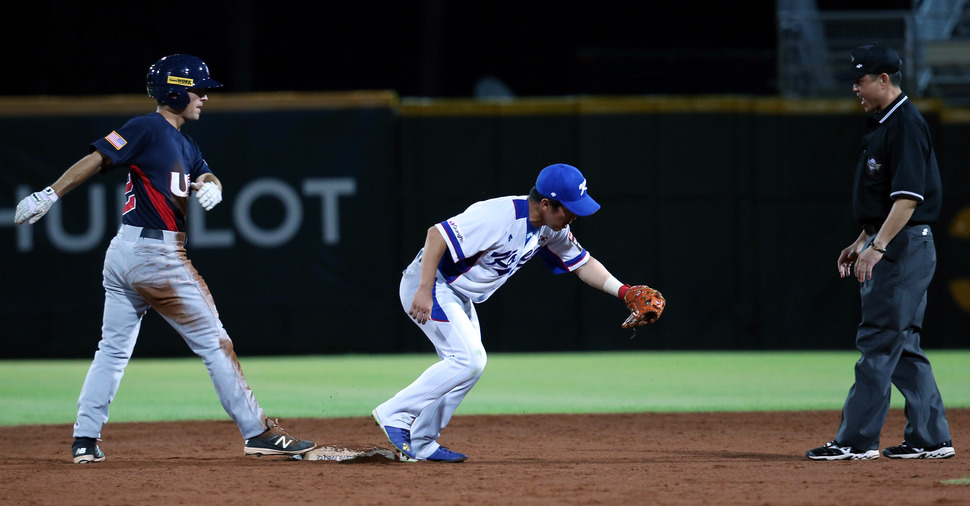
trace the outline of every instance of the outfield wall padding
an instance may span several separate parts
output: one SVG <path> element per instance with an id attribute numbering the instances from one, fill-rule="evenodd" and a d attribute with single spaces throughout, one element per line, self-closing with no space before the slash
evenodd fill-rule
<path id="1" fill-rule="evenodd" d="M 792 101 L 730 97 L 575 97 L 498 102 L 400 99 L 390 93 L 213 95 L 200 122 L 185 125 L 225 187 L 225 200 L 208 214 L 193 204 L 188 255 L 208 283 L 227 330 L 241 355 L 428 351 L 432 347 L 404 313 L 397 295 L 400 272 L 422 246 L 428 226 L 458 213 L 477 199 L 528 192 L 540 168 L 557 161 L 579 166 L 602 210 L 573 224 L 577 239 L 622 281 L 654 285 L 668 298 L 668 308 L 659 323 L 634 332 L 618 328 L 626 313 L 623 304 L 569 275 L 552 276 L 540 262 L 531 262 L 478 310 L 487 351 L 648 349 L 851 349 L 858 320 L 858 282 L 837 277 L 836 258 L 860 231 L 851 218 L 851 181 L 866 116 L 850 101 Z M 104 251 L 119 222 L 121 171 L 99 175 L 66 197 L 37 226 L 12 226 L 13 207 L 25 194 L 51 183 L 98 138 L 153 107 L 139 98 L 51 99 L 7 103 L 0 111 L 0 176 L 8 204 L 0 205 L 3 270 L 2 310 L 3 357 L 90 357 L 99 338 L 102 303 L 101 273 Z M 944 214 L 934 230 L 940 259 L 925 323 L 924 346 L 964 347 L 962 331 L 970 322 L 970 177 L 963 168 L 970 156 L 970 123 L 964 113 L 918 101 L 933 130 L 944 183 Z M 136 356 L 176 356 L 190 353 L 184 343 L 155 313 L 147 315 Z"/>

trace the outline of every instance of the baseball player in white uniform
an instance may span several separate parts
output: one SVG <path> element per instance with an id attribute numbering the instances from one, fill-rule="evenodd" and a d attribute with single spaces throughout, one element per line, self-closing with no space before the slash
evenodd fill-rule
<path id="1" fill-rule="evenodd" d="M 576 217 L 592 215 L 600 206 L 587 192 L 586 179 L 576 167 L 557 163 L 543 169 L 529 195 L 500 197 L 474 203 L 462 213 L 429 228 L 423 249 L 404 271 L 400 286 L 400 297 L 404 309 L 432 342 L 441 360 L 430 367 L 411 384 L 373 410 L 373 417 L 404 461 L 462 462 L 468 457 L 440 445 L 437 440 L 458 406 L 481 376 L 487 361 L 475 305 L 486 300 L 531 258 L 538 255 L 554 273 L 574 272 L 586 283 L 622 299 L 629 286 L 620 282 L 581 246 L 571 232 L 569 225 Z"/>

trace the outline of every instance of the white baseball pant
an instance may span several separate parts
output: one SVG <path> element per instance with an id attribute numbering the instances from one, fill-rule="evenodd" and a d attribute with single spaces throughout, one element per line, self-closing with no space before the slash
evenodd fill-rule
<path id="1" fill-rule="evenodd" d="M 412 448 L 419 459 L 425 459 L 438 449 L 440 432 L 449 422 L 456 409 L 481 376 L 488 359 L 482 343 L 478 317 L 473 303 L 453 291 L 448 284 L 438 279 L 434 291 L 434 307 L 431 320 L 422 325 L 416 323 L 434 345 L 440 360 L 428 368 L 413 382 L 390 399 L 377 407 L 377 414 L 384 424 L 388 426 L 410 429 Z M 419 275 L 420 263 L 416 262 L 404 272 L 400 286 L 400 299 L 406 313 L 409 309 L 420 280 Z"/>

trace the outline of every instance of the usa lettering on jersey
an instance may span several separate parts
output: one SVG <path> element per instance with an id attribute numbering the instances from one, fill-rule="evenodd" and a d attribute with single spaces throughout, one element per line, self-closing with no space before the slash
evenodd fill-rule
<path id="1" fill-rule="evenodd" d="M 170 172 L 170 190 L 173 195 L 180 197 L 189 197 L 189 175 L 182 172 Z"/>

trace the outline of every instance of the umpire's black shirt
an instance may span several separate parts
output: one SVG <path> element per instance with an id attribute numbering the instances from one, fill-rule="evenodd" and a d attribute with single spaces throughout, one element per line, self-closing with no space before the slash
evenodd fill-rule
<path id="1" fill-rule="evenodd" d="M 923 117 L 906 95 L 901 93 L 890 105 L 869 117 L 867 132 L 863 139 L 863 152 L 857 167 L 854 186 L 853 209 L 855 218 L 860 224 L 880 226 L 888 215 L 895 199 L 901 197 L 916 199 L 919 203 L 907 225 L 934 223 L 938 219 L 941 206 L 942 191 L 939 171 L 928 127 Z"/>

